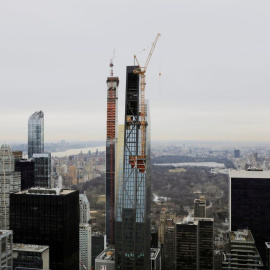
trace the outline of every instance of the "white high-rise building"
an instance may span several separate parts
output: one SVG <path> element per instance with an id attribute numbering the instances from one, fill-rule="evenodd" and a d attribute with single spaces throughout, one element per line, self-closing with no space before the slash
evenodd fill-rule
<path id="1" fill-rule="evenodd" d="M 91 269 L 91 255 L 92 257 L 91 250 L 92 247 L 91 242 L 91 237 L 92 233 L 91 226 L 90 224 L 82 223 L 81 222 L 79 230 L 80 238 L 80 270 L 85 270 L 84 266 L 87 269 Z"/>
<path id="2" fill-rule="evenodd" d="M 10 146 L 6 144 L 2 144 L 0 148 L 0 229 L 9 230 L 9 216 L 10 210 L 9 212 L 10 202 L 10 193 L 17 192 L 21 190 L 21 172 L 15 172 L 14 163 L 14 157 L 11 150 Z"/>
<path id="3" fill-rule="evenodd" d="M 79 205 L 80 203 L 80 223 L 89 223 L 90 217 L 90 204 L 85 193 L 84 194 L 80 194 L 79 201 L 80 199 Z"/>
<path id="4" fill-rule="evenodd" d="M 79 230 L 80 252 L 80 270 L 91 269 L 91 247 L 92 249 L 91 241 L 91 237 L 92 233 L 91 226 L 89 223 L 90 217 L 90 204 L 87 198 L 85 192 L 84 194 L 80 194 L 79 200 L 80 208 L 80 225 Z"/>
<path id="5" fill-rule="evenodd" d="M 1 264 L 0 269 L 12 270 L 13 268 L 13 259 L 12 261 L 13 253 L 12 249 L 13 241 L 13 232 L 10 230 L 0 230 L 0 252 Z"/>

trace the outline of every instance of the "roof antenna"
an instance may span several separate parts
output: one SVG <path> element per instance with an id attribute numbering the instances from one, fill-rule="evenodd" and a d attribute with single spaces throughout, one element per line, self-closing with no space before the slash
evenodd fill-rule
<path id="1" fill-rule="evenodd" d="M 111 67 L 110 75 L 113 76 L 113 69 L 114 63 L 113 65 L 115 54 L 115 49 L 114 49 L 112 58 L 110 60 L 110 69 Z"/>

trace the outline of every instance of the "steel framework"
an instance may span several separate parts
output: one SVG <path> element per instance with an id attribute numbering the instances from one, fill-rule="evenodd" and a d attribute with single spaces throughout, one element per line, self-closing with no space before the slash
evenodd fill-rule
<path id="1" fill-rule="evenodd" d="M 110 63 L 111 71 L 111 76 L 107 78 L 107 125 L 106 148 L 106 225 L 107 245 L 114 245 L 114 219 L 115 197 L 115 153 L 116 149 L 115 145 L 116 141 L 117 125 L 117 100 L 118 102 L 117 92 L 119 81 L 118 77 L 113 77 L 113 58 Z"/>
<path id="2" fill-rule="evenodd" d="M 149 269 L 150 259 L 150 221 L 149 217 L 150 203 L 150 186 L 148 170 L 148 158 L 145 158 L 146 165 L 142 171 L 138 162 L 135 158 L 141 155 L 141 144 L 143 139 L 147 141 L 149 138 L 145 129 L 146 134 L 142 137 L 140 105 L 139 99 L 140 95 L 139 79 L 139 75 L 133 73 L 134 68 L 138 67 L 127 67 L 126 97 L 125 120 L 124 155 L 124 168 L 122 181 L 119 185 L 119 190 L 116 211 L 116 264 L 119 269 Z M 148 149 L 145 156 L 148 157 Z M 148 146 L 145 141 L 147 150 Z"/>

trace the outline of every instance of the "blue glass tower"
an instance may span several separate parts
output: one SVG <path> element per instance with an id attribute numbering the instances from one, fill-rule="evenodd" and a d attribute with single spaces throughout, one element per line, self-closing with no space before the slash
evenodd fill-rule
<path id="1" fill-rule="evenodd" d="M 135 269 L 139 270 L 150 269 L 150 199 L 151 195 L 150 190 L 150 174 L 149 169 L 150 155 L 149 113 L 147 104 L 146 106 L 146 117 L 145 142 L 146 156 L 142 159 L 141 148 L 141 130 L 140 99 L 139 75 L 133 73 L 135 66 L 127 66 L 126 85 L 125 123 L 123 166 L 123 178 L 119 182 L 116 206 L 115 223 L 116 231 L 115 246 L 116 254 L 115 258 L 116 262 L 116 269 Z"/>
<path id="2" fill-rule="evenodd" d="M 44 114 L 42 111 L 38 111 L 33 114 L 29 117 L 28 124 L 28 158 L 32 158 L 33 154 L 38 153 L 43 153 L 44 151 Z"/>

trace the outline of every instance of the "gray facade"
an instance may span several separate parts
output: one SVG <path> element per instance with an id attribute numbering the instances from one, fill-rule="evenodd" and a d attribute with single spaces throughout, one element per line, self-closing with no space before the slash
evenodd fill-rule
<path id="1" fill-rule="evenodd" d="M 92 229 L 90 223 L 89 225 L 90 217 L 90 204 L 85 193 L 79 195 L 80 215 L 80 230 L 79 228 L 80 240 L 80 270 L 84 270 L 86 266 L 87 269 L 91 269 L 92 263 L 91 261 L 92 257 L 91 251 L 92 247 Z"/>
<path id="2" fill-rule="evenodd" d="M 91 252 L 92 246 L 92 229 L 90 224 L 86 223 L 80 223 L 79 232 L 79 246 L 80 266 L 80 270 L 84 270 L 86 266 L 87 269 L 91 269 L 92 261 L 92 256 Z"/>
<path id="3" fill-rule="evenodd" d="M 255 242 L 253 237 L 251 231 L 247 230 L 240 230 L 236 231 L 232 231 L 228 233 L 228 241 L 225 247 L 225 259 L 222 264 L 222 270 L 245 269 L 263 269 L 263 264 L 261 258 L 255 245 Z"/>
<path id="4" fill-rule="evenodd" d="M 114 247 L 110 246 L 105 249 L 105 250 L 101 252 L 95 260 L 95 270 L 114 270 L 118 268 L 115 268 L 115 251 Z"/>
<path id="5" fill-rule="evenodd" d="M 12 250 L 13 238 L 13 234 L 11 230 L 0 230 L 0 259 L 1 257 L 0 265 L 0 269 L 2 269 L 11 270 L 13 266 L 12 256 L 13 252 Z"/>
<path id="6" fill-rule="evenodd" d="M 15 172 L 14 157 L 11 151 L 10 146 L 6 144 L 2 144 L 0 148 L 0 228 L 5 230 L 9 229 L 9 224 L 10 202 L 10 193 L 16 192 L 21 190 L 21 172 Z"/>
<path id="7" fill-rule="evenodd" d="M 80 223 L 84 223 L 88 224 L 90 220 L 90 204 L 88 199 L 85 193 L 79 195 L 80 212 Z"/>
<path id="8" fill-rule="evenodd" d="M 33 114 L 29 117 L 28 124 L 28 158 L 32 158 L 32 157 L 34 153 L 43 153 L 44 151 L 44 114 L 42 111 L 38 111 Z"/>
<path id="9" fill-rule="evenodd" d="M 26 268 L 26 269 L 30 268 L 45 269 L 49 269 L 49 246 L 36 245 L 14 244 L 13 245 L 13 265 L 16 270 L 18 266 L 19 267 Z"/>

